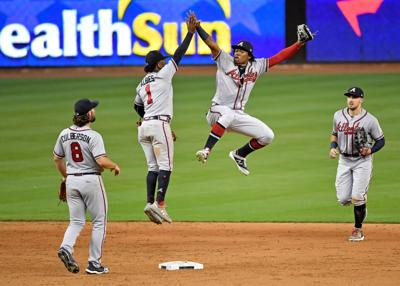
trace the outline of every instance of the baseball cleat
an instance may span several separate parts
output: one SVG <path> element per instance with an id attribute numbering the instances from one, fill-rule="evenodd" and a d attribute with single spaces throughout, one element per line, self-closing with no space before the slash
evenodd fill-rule
<path id="1" fill-rule="evenodd" d="M 204 149 L 200 150 L 196 152 L 196 156 L 197 160 L 203 163 L 206 163 L 207 160 L 210 152 L 208 149 Z"/>
<path id="2" fill-rule="evenodd" d="M 361 228 L 353 228 L 352 233 L 348 238 L 349 241 L 354 242 L 363 241 L 365 238 L 363 232 Z"/>
<path id="3" fill-rule="evenodd" d="M 247 159 L 242 157 L 238 155 L 237 155 L 235 151 L 231 151 L 229 154 L 229 156 L 236 164 L 240 172 L 241 172 L 245 175 L 249 175 L 250 173 L 249 169 L 247 167 L 246 160 Z"/>
<path id="4" fill-rule="evenodd" d="M 62 248 L 60 248 L 58 252 L 58 256 L 60 259 L 64 264 L 68 271 L 74 273 L 78 273 L 79 271 L 79 266 L 76 262 L 72 256 L 66 249 Z"/>
<path id="5" fill-rule="evenodd" d="M 157 202 L 154 202 L 150 207 L 150 208 L 155 215 L 161 218 L 165 221 L 169 223 L 172 223 L 172 219 L 171 218 L 168 214 L 165 207 L 163 207 L 159 206 Z"/>
<path id="6" fill-rule="evenodd" d="M 152 203 L 147 203 L 144 209 L 144 213 L 147 215 L 150 220 L 151 221 L 157 224 L 162 224 L 162 218 L 155 213 L 154 212 L 151 208 Z"/>
<path id="7" fill-rule="evenodd" d="M 86 269 L 86 273 L 91 274 L 105 274 L 109 273 L 109 269 L 106 267 L 99 265 L 101 266 L 97 267 L 92 263 L 94 262 L 89 262 L 88 267 Z"/>

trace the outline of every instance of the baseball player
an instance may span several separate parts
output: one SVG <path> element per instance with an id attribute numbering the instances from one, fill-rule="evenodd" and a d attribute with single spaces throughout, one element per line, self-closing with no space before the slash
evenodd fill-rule
<path id="1" fill-rule="evenodd" d="M 246 163 L 246 157 L 251 153 L 266 146 L 272 142 L 274 138 L 274 134 L 271 128 L 258 119 L 244 112 L 245 106 L 256 81 L 263 73 L 268 71 L 272 67 L 288 59 L 297 53 L 303 45 L 314 37 L 306 25 L 298 25 L 298 41 L 294 44 L 284 49 L 277 54 L 269 58 L 255 58 L 253 54 L 253 47 L 251 43 L 247 41 L 241 41 L 232 47 L 234 51 L 233 57 L 222 51 L 212 37 L 207 34 L 202 28 L 199 21 L 197 23 L 197 31 L 202 40 L 206 43 L 211 50 L 213 58 L 217 64 L 216 82 L 217 82 L 216 92 L 206 116 L 207 121 L 211 127 L 211 131 L 203 149 L 197 152 L 196 156 L 199 161 L 205 163 L 209 157 L 211 151 L 215 144 L 219 141 L 226 131 L 239 133 L 251 137 L 250 141 L 240 148 L 230 152 L 229 156 L 235 163 L 240 171 L 245 175 L 251 174 Z"/>
<path id="2" fill-rule="evenodd" d="M 333 122 L 333 128 L 331 138 L 331 146 L 329 154 L 332 159 L 336 158 L 339 151 L 340 154 L 336 178 L 336 192 L 339 203 L 344 206 L 354 204 L 354 213 L 355 223 L 351 234 L 348 238 L 349 241 L 361 241 L 365 238 L 362 230 L 362 226 L 367 214 L 366 201 L 367 203 L 367 194 L 372 173 L 372 154 L 378 152 L 385 144 L 384 135 L 378 121 L 373 115 L 362 108 L 364 93 L 362 89 L 358 87 L 352 87 L 343 95 L 347 96 L 347 107 L 337 111 L 334 115 Z M 355 132 L 363 127 L 369 138 L 370 144 L 358 150 L 355 146 Z M 374 143 L 372 147 L 372 140 Z"/>
<path id="3" fill-rule="evenodd" d="M 134 102 L 134 108 L 139 115 L 143 120 L 138 128 L 138 140 L 142 147 L 147 161 L 148 170 L 147 179 L 147 203 L 144 209 L 145 214 L 156 224 L 161 224 L 163 220 L 171 224 L 172 220 L 168 214 L 165 207 L 165 198 L 173 166 L 173 133 L 171 130 L 170 125 L 173 115 L 173 96 L 172 79 L 178 69 L 179 63 L 186 51 L 195 32 L 196 21 L 194 16 L 190 13 L 187 20 L 188 31 L 182 43 L 176 50 L 171 60 L 166 65 L 165 57 L 158 51 L 152 51 L 147 54 L 146 59 L 146 65 L 144 68 L 146 75 L 136 88 L 136 96 Z M 157 196 L 155 200 L 155 193 L 157 181 L 158 181 Z"/>
<path id="4" fill-rule="evenodd" d="M 67 200 L 70 216 L 70 223 L 66 231 L 58 253 L 58 256 L 70 272 L 75 273 L 79 273 L 79 267 L 72 255 L 74 250 L 74 246 L 81 230 L 85 224 L 85 214 L 87 209 L 90 213 L 93 227 L 90 245 L 88 264 L 86 271 L 89 274 L 101 274 L 108 273 L 109 269 L 101 265 L 101 260 L 103 252 L 103 246 L 106 233 L 106 228 L 108 205 L 105 189 L 101 175 L 102 169 L 109 169 L 114 172 L 115 176 L 119 175 L 120 171 L 119 166 L 108 158 L 106 153 L 102 136 L 97 132 L 91 129 L 90 124 L 95 121 L 95 108 L 99 102 L 86 99 L 81 99 L 75 103 L 75 113 L 72 126 L 61 131 L 56 142 L 53 153 L 56 167 L 66 182 Z"/>

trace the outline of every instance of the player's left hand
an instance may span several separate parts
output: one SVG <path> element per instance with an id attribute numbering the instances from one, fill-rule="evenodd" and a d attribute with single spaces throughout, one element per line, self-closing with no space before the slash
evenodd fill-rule
<path id="1" fill-rule="evenodd" d="M 139 128 L 140 127 L 142 123 L 141 119 L 140 118 L 137 122 L 136 120 L 136 127 Z"/>
<path id="2" fill-rule="evenodd" d="M 297 26 L 297 30 L 298 42 L 299 42 L 303 44 L 314 39 L 315 34 L 310 31 L 309 27 L 306 24 L 302 24 Z"/>
<path id="3" fill-rule="evenodd" d="M 371 149 L 369 148 L 364 147 L 359 150 L 360 155 L 364 157 L 370 155 L 371 153 Z"/>

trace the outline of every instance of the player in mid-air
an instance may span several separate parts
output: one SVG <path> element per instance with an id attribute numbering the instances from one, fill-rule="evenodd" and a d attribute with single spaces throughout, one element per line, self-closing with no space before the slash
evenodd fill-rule
<path id="1" fill-rule="evenodd" d="M 176 50 L 171 60 L 166 65 L 165 57 L 158 51 L 152 51 L 148 53 L 146 57 L 145 76 L 136 88 L 136 96 L 134 102 L 134 108 L 143 121 L 138 128 L 138 139 L 143 149 L 147 162 L 148 170 L 147 179 L 147 203 L 144 209 L 145 214 L 156 224 L 160 224 L 164 221 L 170 223 L 173 221 L 167 212 L 165 206 L 165 198 L 173 166 L 173 134 L 170 127 L 170 123 L 173 115 L 173 96 L 172 79 L 176 72 L 179 64 L 189 45 L 196 30 L 196 20 L 193 14 L 189 13 L 187 21 L 188 31 L 186 36 L 179 47 Z M 157 197 L 155 198 L 156 185 L 158 182 Z"/>
<path id="2" fill-rule="evenodd" d="M 373 115 L 362 108 L 364 93 L 362 89 L 358 87 L 352 87 L 343 95 L 347 96 L 347 107 L 337 111 L 334 115 L 333 122 L 333 128 L 331 138 L 331 146 L 329 154 L 332 159 L 337 157 L 338 149 L 340 154 L 337 171 L 336 180 L 336 191 L 338 202 L 344 206 L 353 204 L 355 223 L 351 234 L 348 238 L 349 241 L 360 241 L 364 240 L 364 234 L 362 229 L 362 225 L 366 217 L 367 213 L 366 203 L 370 180 L 372 175 L 372 155 L 380 150 L 385 144 L 384 135 L 378 121 Z M 368 144 L 357 151 L 355 141 L 355 133 L 362 128 L 366 131 Z M 374 143 L 372 147 L 372 140 Z"/>
<path id="3" fill-rule="evenodd" d="M 53 153 L 56 167 L 66 182 L 67 201 L 70 215 L 70 223 L 66 231 L 58 253 L 59 257 L 69 271 L 73 273 L 79 273 L 79 267 L 72 255 L 76 241 L 86 221 L 86 210 L 88 210 L 92 219 L 92 235 L 90 243 L 90 247 L 88 263 L 86 270 L 87 274 L 104 274 L 109 272 L 108 268 L 101 265 L 101 260 L 103 252 L 103 246 L 106 234 L 106 228 L 108 205 L 105 189 L 101 175 L 101 172 L 105 169 L 110 169 L 117 176 L 120 172 L 119 166 L 108 158 L 106 153 L 102 136 L 97 132 L 91 129 L 90 124 L 95 121 L 95 108 L 98 104 L 98 101 L 92 101 L 88 99 L 81 99 L 75 103 L 75 112 L 72 126 L 61 131 L 56 142 Z"/>
<path id="4" fill-rule="evenodd" d="M 245 106 L 256 81 L 263 73 L 268 71 L 272 67 L 288 59 L 297 53 L 302 46 L 308 41 L 313 40 L 313 35 L 310 31 L 307 26 L 303 24 L 298 26 L 298 41 L 294 44 L 284 49 L 277 54 L 269 58 L 255 58 L 253 52 L 253 47 L 251 43 L 247 41 L 241 41 L 232 47 L 235 53 L 233 57 L 221 50 L 212 37 L 207 34 L 201 26 L 199 20 L 197 23 L 197 33 L 208 46 L 211 50 L 212 56 L 217 64 L 216 85 L 216 92 L 212 100 L 211 106 L 208 111 L 206 118 L 211 127 L 211 131 L 203 149 L 199 150 L 196 154 L 198 160 L 205 163 L 209 157 L 214 145 L 219 141 L 226 131 L 235 132 L 251 137 L 250 141 L 240 148 L 230 152 L 229 156 L 236 164 L 240 172 L 246 175 L 251 174 L 246 163 L 246 157 L 254 151 L 264 147 L 272 142 L 274 138 L 274 134 L 271 128 L 258 119 L 244 112 Z"/>

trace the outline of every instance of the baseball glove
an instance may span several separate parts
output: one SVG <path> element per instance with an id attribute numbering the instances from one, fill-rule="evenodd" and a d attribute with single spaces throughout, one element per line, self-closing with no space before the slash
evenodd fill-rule
<path id="1" fill-rule="evenodd" d="M 364 128 L 363 127 L 356 129 L 354 136 L 354 142 L 355 148 L 359 151 L 363 148 L 369 148 L 368 135 Z"/>
<path id="2" fill-rule="evenodd" d="M 306 24 L 302 24 L 297 26 L 297 31 L 298 41 L 304 43 L 306 42 L 314 39 L 314 35 L 310 30 Z"/>
<path id="3" fill-rule="evenodd" d="M 65 179 L 61 179 L 63 180 L 61 181 L 58 195 L 60 202 L 67 202 L 66 185 L 66 181 Z"/>

